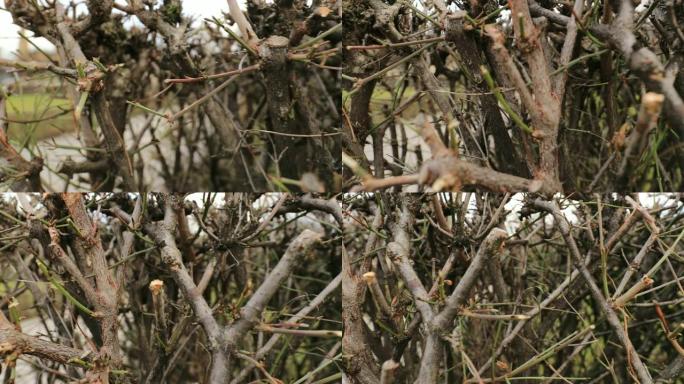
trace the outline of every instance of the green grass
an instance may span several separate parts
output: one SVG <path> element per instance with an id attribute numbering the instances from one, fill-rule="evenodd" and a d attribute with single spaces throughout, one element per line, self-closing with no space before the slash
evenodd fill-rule
<path id="1" fill-rule="evenodd" d="M 384 120 L 383 106 L 391 107 L 393 98 L 392 93 L 381 87 L 376 87 L 370 101 L 370 112 L 373 120 L 373 124 L 377 124 Z M 406 119 L 410 119 L 414 117 L 419 113 L 425 102 L 422 101 L 418 103 L 415 103 L 402 112 L 401 117 Z M 404 93 L 402 102 L 410 98 L 416 91 L 413 87 L 409 87 Z M 347 103 L 346 107 L 349 108 L 350 101 L 351 99 L 347 97 L 348 91 L 343 91 L 343 98 Z"/>
<path id="2" fill-rule="evenodd" d="M 376 86 L 370 101 L 370 112 L 373 124 L 377 124 L 383 121 L 386 117 L 382 107 L 392 108 L 393 94 L 385 88 L 380 86 Z M 404 119 L 409 120 L 413 119 L 421 112 L 429 110 L 428 105 L 433 102 L 427 94 L 422 99 L 406 108 L 399 116 Z M 412 86 L 408 86 L 403 94 L 402 100 L 398 102 L 397 107 L 402 104 L 414 95 L 418 91 Z M 347 97 L 349 92 L 343 89 L 343 99 L 346 103 L 345 107 L 349 108 L 351 99 Z M 464 99 L 469 97 L 459 93 L 450 95 L 455 100 Z M 460 92 L 468 92 L 465 88 L 460 87 L 455 91 Z"/>
<path id="3" fill-rule="evenodd" d="M 9 120 L 22 121 L 41 120 L 51 116 L 57 115 L 72 108 L 72 104 L 69 100 L 62 98 L 57 98 L 52 95 L 43 93 L 37 93 L 33 94 L 25 94 L 13 95 L 8 98 L 7 105 L 7 112 Z M 23 142 L 28 139 L 32 142 L 43 139 L 56 136 L 73 130 L 74 125 L 71 111 L 50 119 L 26 124 L 10 122 L 8 135 L 10 139 L 19 142 Z"/>
<path id="4" fill-rule="evenodd" d="M 34 316 L 37 314 L 34 309 L 31 308 L 34 306 L 34 300 L 30 290 L 26 290 L 19 296 L 15 297 L 18 301 L 20 305 L 19 308 L 21 312 L 22 317 L 29 317 Z M 0 298 L 5 298 L 9 293 L 7 289 L 8 285 L 10 286 L 14 286 L 16 282 L 17 277 L 13 274 L 0 274 L 0 276 L 6 284 L 0 284 Z"/>

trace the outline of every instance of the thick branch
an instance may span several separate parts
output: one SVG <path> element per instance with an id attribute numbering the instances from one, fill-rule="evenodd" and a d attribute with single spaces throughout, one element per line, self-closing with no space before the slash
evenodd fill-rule
<path id="1" fill-rule="evenodd" d="M 182 257 L 175 240 L 175 229 L 178 221 L 176 217 L 176 206 L 180 203 L 177 196 L 170 195 L 165 198 L 164 222 L 145 225 L 145 230 L 161 247 L 161 257 L 163 262 L 169 269 L 174 279 L 189 302 L 196 317 L 202 326 L 208 338 L 213 360 L 210 382 L 214 384 L 223 383 L 228 375 L 228 356 L 221 327 L 213 316 L 213 311 L 199 291 L 183 262 Z"/>
<path id="2" fill-rule="evenodd" d="M 404 204 L 398 220 L 393 229 L 394 241 L 387 245 L 388 256 L 392 259 L 407 287 L 411 292 L 415 300 L 415 304 L 424 319 L 432 319 L 434 313 L 432 308 L 429 303 L 429 295 L 415 271 L 409 258 L 410 248 L 410 235 L 414 219 L 413 215 L 408 206 Z"/>
<path id="3" fill-rule="evenodd" d="M 60 76 L 63 76 L 75 79 L 78 77 L 78 72 L 74 69 L 58 67 L 51 63 L 39 62 L 12 61 L 4 59 L 0 59 L 0 67 L 5 67 L 14 68 L 18 70 L 26 71 L 31 72 L 44 71 L 48 71 Z"/>
<path id="4" fill-rule="evenodd" d="M 175 243 L 176 213 L 173 206 L 177 197 L 173 196 L 169 196 L 165 202 L 165 213 L 163 222 L 155 225 L 151 223 L 145 227 L 148 233 L 161 247 L 161 254 L 162 260 L 169 268 L 174 278 L 189 301 L 197 318 L 205 330 L 213 346 L 218 346 L 221 340 L 221 336 L 220 327 L 212 315 L 212 311 L 204 298 L 197 293 L 197 288 L 192 278 L 183 263 L 182 256 Z"/>
<path id="5" fill-rule="evenodd" d="M 117 289 L 114 276 L 110 273 L 105 252 L 102 246 L 97 223 L 88 215 L 82 193 L 64 193 L 61 197 L 68 211 L 72 222 L 77 232 L 72 244 L 76 256 L 92 264 L 97 291 L 93 291 L 93 286 L 86 281 L 75 266 L 71 266 L 70 272 L 75 277 L 97 309 L 100 315 L 98 319 L 102 337 L 102 346 L 99 351 L 99 358 L 104 361 L 111 361 L 115 366 L 121 364 L 120 347 L 118 336 L 118 302 Z M 104 364 L 100 377 L 108 377 L 108 364 Z M 65 254 L 60 260 L 67 266 L 71 263 Z M 58 233 L 54 231 L 52 235 L 54 243 L 57 239 Z"/>
<path id="6" fill-rule="evenodd" d="M 112 118 L 107 100 L 102 92 L 98 92 L 93 95 L 93 105 L 95 113 L 104 137 L 106 146 L 110 157 L 116 166 L 117 172 L 122 176 L 123 182 L 123 188 L 125 191 L 134 192 L 138 190 L 133 175 L 133 166 L 120 133 L 117 129 Z"/>
<path id="7" fill-rule="evenodd" d="M 664 94 L 666 98 L 666 105 L 665 112 L 670 123 L 679 129 L 680 133 L 684 132 L 684 102 L 675 87 L 674 82 L 678 69 L 674 63 L 671 68 L 665 68 L 656 54 L 646 47 L 642 47 L 637 40 L 633 31 L 634 25 L 633 21 L 634 11 L 631 1 L 623 0 L 620 4 L 620 11 L 610 27 L 602 25 L 588 27 L 589 31 L 598 38 L 609 41 L 612 47 L 622 55 L 630 69 L 642 80 L 648 91 Z M 545 8 L 536 3 L 531 3 L 530 10 L 533 14 L 543 16 L 560 25 L 567 25 L 571 18 Z"/>
<path id="8" fill-rule="evenodd" d="M 81 358 L 85 351 L 65 346 L 24 334 L 15 330 L 12 324 L 6 320 L 0 320 L 0 356 L 2 357 L 14 353 L 30 355 L 64 364 L 69 364 L 81 366 L 80 362 L 84 361 L 89 362 L 88 358 Z"/>
<path id="9" fill-rule="evenodd" d="M 500 172 L 459 159 L 454 156 L 449 156 L 426 161 L 421 168 L 418 183 L 430 185 L 435 191 L 448 190 L 458 190 L 463 187 L 472 185 L 481 187 L 494 192 L 526 192 L 551 191 L 548 185 L 540 180 L 532 180 Z"/>
<path id="10" fill-rule="evenodd" d="M 225 339 L 229 349 L 231 350 L 235 348 L 239 340 L 258 322 L 262 312 L 271 298 L 277 291 L 280 287 L 281 283 L 289 276 L 294 268 L 307 256 L 314 245 L 322 238 L 323 234 L 306 229 L 301 233 L 291 242 L 282 258 L 245 305 L 240 311 L 241 317 L 228 327 L 225 334 Z"/>
<path id="11" fill-rule="evenodd" d="M 331 214 L 335 220 L 342 229 L 343 225 L 343 217 L 341 208 L 337 201 L 333 199 L 326 199 L 316 198 L 308 194 L 295 198 L 294 203 L 304 209 L 317 210 Z"/>
<path id="12" fill-rule="evenodd" d="M 600 309 L 606 317 L 609 323 L 619 340 L 626 349 L 630 362 L 642 384 L 649 384 L 653 382 L 648 369 L 642 361 L 637 351 L 628 336 L 621 321 L 611 305 L 604 296 L 592 275 L 584 263 L 576 243 L 570 231 L 569 223 L 565 217 L 561 212 L 556 202 L 537 199 L 533 201 L 536 206 L 549 212 L 553 215 L 555 222 L 567 244 L 575 265 L 579 270 L 589 287 L 590 292 Z"/>
<path id="13" fill-rule="evenodd" d="M 366 291 L 366 285 L 360 275 L 366 272 L 370 267 L 370 257 L 366 257 L 356 271 L 351 257 L 348 253 L 346 246 L 342 244 L 342 317 L 344 329 L 342 344 L 343 351 L 347 354 L 343 368 L 348 375 L 356 378 L 359 383 L 366 384 L 374 384 L 378 382 L 380 370 L 369 345 L 368 336 L 363 318 L 363 303 Z M 378 237 L 377 232 L 384 222 L 384 217 L 378 208 L 372 223 L 372 229 L 366 241 L 364 254 L 368 254 L 375 248 Z"/>
<path id="14" fill-rule="evenodd" d="M 468 297 L 469 292 L 479 277 L 480 272 L 484 267 L 490 257 L 496 252 L 500 252 L 503 246 L 503 242 L 508 236 L 507 232 L 498 228 L 494 228 L 486 237 L 480 247 L 475 257 L 471 262 L 465 273 L 461 278 L 457 286 L 447 300 L 445 307 L 432 321 L 432 327 L 438 332 L 446 332 L 449 326 L 458 313 L 460 308 Z"/>

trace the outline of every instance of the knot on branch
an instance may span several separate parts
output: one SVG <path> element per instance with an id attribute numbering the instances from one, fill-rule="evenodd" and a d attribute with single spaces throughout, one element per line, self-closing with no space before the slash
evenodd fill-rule
<path id="1" fill-rule="evenodd" d="M 104 83 L 101 77 L 87 77 L 78 79 L 77 84 L 78 82 L 78 88 L 80 92 L 97 92 L 101 91 L 104 87 Z"/>
<path id="2" fill-rule="evenodd" d="M 528 54 L 537 49 L 541 49 L 540 38 L 548 23 L 546 18 L 542 16 L 533 19 L 532 22 L 526 22 L 525 17 L 523 12 L 518 12 L 516 22 L 518 36 L 517 45 L 522 53 Z"/>
<path id="3" fill-rule="evenodd" d="M 180 266 L 181 255 L 179 250 L 177 248 L 169 246 L 163 240 L 160 246 L 162 250 L 161 251 L 162 262 L 167 265 L 172 269 L 177 268 Z"/>
<path id="4" fill-rule="evenodd" d="M 98 92 L 104 89 L 104 80 L 108 73 L 112 73 L 124 65 L 120 64 L 106 66 L 100 62 L 96 57 L 93 60 L 86 63 L 77 63 L 76 67 L 77 81 L 79 92 Z"/>
<path id="5" fill-rule="evenodd" d="M 5 356 L 13 354 L 17 351 L 17 347 L 14 343 L 8 342 L 4 342 L 0 343 L 0 356 L 4 357 Z"/>
<path id="6" fill-rule="evenodd" d="M 40 8 L 35 5 L 35 2 L 26 0 L 6 0 L 5 3 L 6 8 L 12 15 L 15 24 L 35 32 L 37 36 L 41 36 L 40 30 L 45 28 L 46 26 L 53 25 L 55 21 L 55 13 L 53 8 Z"/>
<path id="7" fill-rule="evenodd" d="M 631 55 L 629 59 L 630 63 L 629 65 L 639 76 L 647 76 L 649 80 L 656 82 L 661 82 L 664 78 L 665 71 L 659 59 L 656 54 L 647 48 L 643 47 L 635 50 Z"/>
<path id="8" fill-rule="evenodd" d="M 184 208 L 184 200 L 181 195 L 171 194 L 167 194 L 162 197 L 162 198 L 165 205 L 168 204 L 170 208 L 176 211 L 181 210 L 179 209 Z"/>
<path id="9" fill-rule="evenodd" d="M 308 229 L 306 229 L 290 243 L 289 248 L 292 252 L 300 253 L 301 252 L 305 253 L 309 251 L 315 243 L 319 243 L 325 234 Z"/>
<path id="10" fill-rule="evenodd" d="M 228 351 L 231 349 L 231 345 L 226 345 L 224 338 L 219 336 L 209 336 L 208 339 L 209 343 L 208 348 L 211 351 Z"/>
<path id="11" fill-rule="evenodd" d="M 386 249 L 387 255 L 389 259 L 395 262 L 396 262 L 402 258 L 402 255 L 406 254 L 408 251 L 398 243 L 396 242 L 391 242 L 387 245 Z"/>
<path id="12" fill-rule="evenodd" d="M 374 2 L 375 12 L 375 22 L 374 27 L 380 29 L 389 26 L 394 27 L 394 19 L 398 14 L 402 5 L 401 1 L 391 6 L 387 6 L 380 2 Z"/>
<path id="13" fill-rule="evenodd" d="M 509 237 L 508 233 L 504 230 L 500 228 L 494 228 L 484 240 L 484 244 L 489 256 L 495 253 L 501 253 L 505 244 L 505 240 Z"/>
<path id="14" fill-rule="evenodd" d="M 260 321 L 259 318 L 260 315 L 263 310 L 262 306 L 257 307 L 253 306 L 248 303 L 243 307 L 239 311 L 239 318 L 247 321 L 250 325 L 250 327 L 256 324 Z"/>

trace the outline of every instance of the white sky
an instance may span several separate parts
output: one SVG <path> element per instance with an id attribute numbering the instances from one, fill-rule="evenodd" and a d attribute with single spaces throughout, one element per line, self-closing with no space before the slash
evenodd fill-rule
<path id="1" fill-rule="evenodd" d="M 12 58 L 12 53 L 18 46 L 19 38 L 17 33 L 19 29 L 16 25 L 12 24 L 12 19 L 10 14 L 4 10 L 4 0 L 0 0 L 0 57 L 7 58 Z M 227 12 L 228 8 L 226 0 L 182 0 L 185 15 L 192 15 L 197 16 L 200 21 L 203 17 L 220 16 L 222 11 Z M 42 46 L 51 46 L 43 39 L 36 39 L 35 42 Z M 245 0 L 237 0 L 242 5 Z M 62 4 L 66 4 L 66 0 L 61 0 Z M 118 0 L 119 3 L 125 3 L 121 0 Z"/>

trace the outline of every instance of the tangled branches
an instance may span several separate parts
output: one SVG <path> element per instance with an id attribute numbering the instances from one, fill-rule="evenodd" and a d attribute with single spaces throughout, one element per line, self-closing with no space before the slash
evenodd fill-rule
<path id="1" fill-rule="evenodd" d="M 564 199 L 547 200 L 535 195 L 492 195 L 480 194 L 398 195 L 377 193 L 349 195 L 344 205 L 351 222 L 344 242 L 343 269 L 344 370 L 351 383 L 420 383 L 453 382 L 482 383 L 515 380 L 590 382 L 667 382 L 680 376 L 684 350 L 680 346 L 682 326 L 682 268 L 683 206 L 679 195 L 596 196 L 583 201 Z"/>
<path id="2" fill-rule="evenodd" d="M 345 164 L 348 171 L 344 187 L 358 192 L 392 188 L 396 191 L 415 191 L 417 186 L 435 191 L 484 190 L 499 192 L 542 192 L 679 191 L 683 190 L 681 138 L 684 133 L 684 111 L 681 63 L 683 39 L 677 38 L 684 16 L 680 8 L 663 6 L 663 2 L 648 2 L 648 8 L 636 10 L 631 1 L 562 3 L 550 1 L 514 0 L 509 2 L 485 1 L 437 1 L 419 2 L 371 0 L 345 2 L 344 137 Z"/>
<path id="3" fill-rule="evenodd" d="M 340 356 L 339 303 L 336 293 L 341 281 L 339 270 L 340 207 L 335 201 L 312 196 L 224 194 L 187 197 L 179 195 L 85 195 L 69 193 L 60 195 L 18 195 L 18 201 L 5 199 L 1 218 L 3 241 L 1 252 L 0 354 L 7 369 L 6 378 L 61 380 L 67 382 L 83 379 L 89 382 L 148 383 L 175 382 L 242 383 L 263 378 L 272 384 L 339 376 L 334 363 Z"/>
<path id="4" fill-rule="evenodd" d="M 321 192 L 339 190 L 340 158 L 339 105 L 340 91 L 338 78 L 341 19 L 337 2 L 284 1 L 277 4 L 251 2 L 245 11 L 229 0 L 229 14 L 198 21 L 183 13 L 181 0 L 154 2 L 132 0 L 121 3 L 111 1 L 86 1 L 87 14 L 78 13 L 74 2 L 67 8 L 57 1 L 43 2 L 16 0 L 6 2 L 15 24 L 51 41 L 56 53 L 40 57 L 41 61 L 0 61 L 0 66 L 26 75 L 0 95 L 0 115 L 5 133 L 12 131 L 15 144 L 1 137 L 3 164 L 0 180 L 16 191 L 34 191 L 72 189 L 89 191 L 196 190 L 266 191 L 285 190 Z M 61 100 L 64 113 L 48 113 L 37 106 L 26 112 L 39 118 L 9 116 L 10 91 L 20 92 L 25 82 L 37 81 L 33 97 L 46 96 L 49 105 Z M 59 126 L 59 135 L 53 141 L 35 143 L 47 126 Z M 134 21 L 142 27 L 127 26 Z M 40 77 L 28 76 L 38 71 Z"/>

